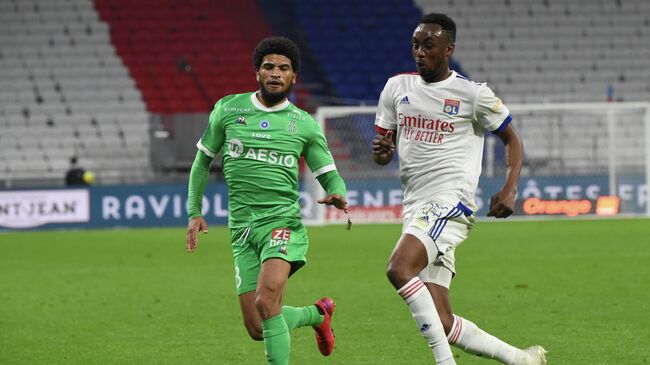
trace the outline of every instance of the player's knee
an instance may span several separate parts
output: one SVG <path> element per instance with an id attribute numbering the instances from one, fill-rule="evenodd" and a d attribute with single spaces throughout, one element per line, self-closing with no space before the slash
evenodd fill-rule
<path id="1" fill-rule="evenodd" d="M 389 262 L 386 272 L 388 279 L 393 285 L 397 289 L 401 288 L 404 285 L 411 279 L 416 275 L 414 275 L 409 273 L 407 269 L 406 271 L 403 266 L 398 265 L 392 262 Z"/>
<path id="2" fill-rule="evenodd" d="M 260 291 L 256 294 L 255 301 L 255 305 L 260 315 L 263 319 L 270 318 L 272 314 L 281 311 L 281 307 L 279 302 L 279 298 L 272 292 Z"/>
<path id="3" fill-rule="evenodd" d="M 450 333 L 453 326 L 454 319 L 452 314 L 446 313 L 442 313 L 438 310 L 439 317 L 445 332 L 448 335 Z"/>

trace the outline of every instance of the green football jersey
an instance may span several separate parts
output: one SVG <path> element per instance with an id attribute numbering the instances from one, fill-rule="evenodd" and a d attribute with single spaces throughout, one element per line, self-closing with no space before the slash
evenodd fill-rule
<path id="1" fill-rule="evenodd" d="M 221 152 L 224 177 L 229 189 L 229 227 L 249 226 L 251 222 L 268 217 L 300 218 L 300 211 L 298 181 L 298 166 L 300 157 L 304 156 L 307 164 L 315 177 L 336 169 L 330 150 L 318 123 L 306 112 L 287 101 L 268 109 L 257 100 L 254 92 L 226 96 L 217 102 L 210 116 L 209 125 L 197 145 L 200 150 L 214 159 Z"/>

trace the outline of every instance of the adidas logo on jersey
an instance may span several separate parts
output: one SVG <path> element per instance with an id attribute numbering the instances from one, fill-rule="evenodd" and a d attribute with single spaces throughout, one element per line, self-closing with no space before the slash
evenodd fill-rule
<path id="1" fill-rule="evenodd" d="M 399 103 L 402 104 L 410 104 L 410 102 L 407 95 L 406 97 L 405 95 L 405 97 L 401 99 Z"/>

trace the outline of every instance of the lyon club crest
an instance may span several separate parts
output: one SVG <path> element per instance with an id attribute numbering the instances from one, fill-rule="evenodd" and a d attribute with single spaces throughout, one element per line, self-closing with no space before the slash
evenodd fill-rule
<path id="1" fill-rule="evenodd" d="M 457 115 L 459 110 L 460 100 L 450 99 L 445 99 L 443 109 L 444 113 L 445 113 L 451 116 L 452 115 Z"/>

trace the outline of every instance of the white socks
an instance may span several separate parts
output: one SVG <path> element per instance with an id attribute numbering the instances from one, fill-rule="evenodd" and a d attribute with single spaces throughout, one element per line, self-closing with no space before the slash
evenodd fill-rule
<path id="1" fill-rule="evenodd" d="M 480 329 L 472 322 L 461 317 L 454 315 L 454 322 L 451 330 L 447 338 L 449 343 L 458 347 L 469 353 L 497 360 L 505 364 L 514 365 L 527 364 L 529 360 L 529 356 L 523 351 L 504 342 Z"/>
<path id="2" fill-rule="evenodd" d="M 432 297 L 424 284 L 418 277 L 414 277 L 401 288 L 397 291 L 407 304 L 423 337 L 427 340 L 428 344 L 431 348 L 438 365 L 456 365 L 456 364 L 439 317 L 436 310 Z"/>

